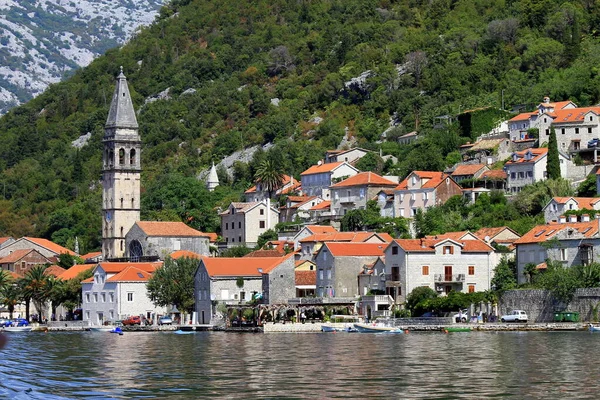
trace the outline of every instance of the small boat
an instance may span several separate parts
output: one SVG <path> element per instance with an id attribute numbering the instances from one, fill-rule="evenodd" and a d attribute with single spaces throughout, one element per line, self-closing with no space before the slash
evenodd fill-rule
<path id="1" fill-rule="evenodd" d="M 371 324 L 363 323 L 354 323 L 354 327 L 358 332 L 365 333 L 404 333 L 403 330 L 396 327 L 389 326 L 382 324 L 375 323 Z"/>
<path id="2" fill-rule="evenodd" d="M 592 324 L 590 324 L 589 327 L 589 331 L 592 332 L 600 332 L 600 326 L 595 326 Z"/>
<path id="3" fill-rule="evenodd" d="M 4 327 L 3 331 L 4 330 L 6 332 L 30 332 L 33 328 L 30 326 L 19 326 L 13 327 L 15 326 L 11 326 L 9 327 Z"/>
<path id="4" fill-rule="evenodd" d="M 122 329 L 118 326 L 113 328 L 108 332 L 113 333 L 120 335 L 123 335 L 123 333 Z"/>
<path id="5" fill-rule="evenodd" d="M 325 325 L 321 325 L 321 331 L 324 332 L 336 332 L 340 331 L 340 328 L 334 327 L 335 326 Z"/>
<path id="6" fill-rule="evenodd" d="M 183 330 L 179 329 L 173 332 L 173 333 L 181 335 L 184 334 L 193 334 L 196 332 L 192 330 Z"/>
<path id="7" fill-rule="evenodd" d="M 469 332 L 472 330 L 471 327 L 460 327 L 456 326 L 458 327 L 445 327 L 443 330 L 446 332 Z"/>
<path id="8" fill-rule="evenodd" d="M 115 327 L 109 326 L 102 326 L 100 327 L 90 327 L 90 331 L 95 332 L 112 332 Z"/>

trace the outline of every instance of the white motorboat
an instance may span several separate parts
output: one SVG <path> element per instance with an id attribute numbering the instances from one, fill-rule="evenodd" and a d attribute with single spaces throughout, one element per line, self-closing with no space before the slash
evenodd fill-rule
<path id="1" fill-rule="evenodd" d="M 365 333 L 385 333 L 383 332 L 392 333 L 405 333 L 402 329 L 395 327 L 377 323 L 355 323 L 354 326 L 358 332 Z"/>
<path id="2" fill-rule="evenodd" d="M 3 331 L 8 332 L 30 332 L 33 328 L 30 326 L 8 326 L 10 327 L 5 327 L 4 326 Z"/>

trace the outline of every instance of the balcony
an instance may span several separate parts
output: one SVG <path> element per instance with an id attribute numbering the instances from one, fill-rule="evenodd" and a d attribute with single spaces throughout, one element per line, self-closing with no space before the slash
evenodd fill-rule
<path id="1" fill-rule="evenodd" d="M 434 277 L 435 282 L 457 283 L 461 283 L 465 282 L 465 274 L 435 274 Z"/>
<path id="2" fill-rule="evenodd" d="M 399 274 L 385 274 L 385 280 L 388 281 L 392 281 L 396 282 L 400 281 L 400 277 Z"/>

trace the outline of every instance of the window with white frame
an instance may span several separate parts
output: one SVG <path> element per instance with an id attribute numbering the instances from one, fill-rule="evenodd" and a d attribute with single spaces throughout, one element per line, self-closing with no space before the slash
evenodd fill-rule
<path id="1" fill-rule="evenodd" d="M 127 295 L 127 301 L 129 302 L 133 302 L 134 298 L 134 293 L 132 292 L 128 292 Z"/>
<path id="2" fill-rule="evenodd" d="M 93 302 L 96 303 L 98 302 L 98 293 L 93 293 Z"/>

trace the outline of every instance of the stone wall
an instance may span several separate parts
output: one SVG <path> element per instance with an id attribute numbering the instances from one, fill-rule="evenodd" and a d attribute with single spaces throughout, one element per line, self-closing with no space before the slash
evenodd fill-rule
<path id="1" fill-rule="evenodd" d="M 514 309 L 521 309 L 527 312 L 529 318 L 529 322 L 552 322 L 554 318 L 554 312 L 567 310 L 580 313 L 580 321 L 589 321 L 593 319 L 593 308 L 600 304 L 600 288 L 577 289 L 573 300 L 567 305 L 553 297 L 550 291 L 542 290 L 513 290 L 505 292 L 500 300 L 499 307 L 499 315 L 503 315 L 508 313 Z"/>

